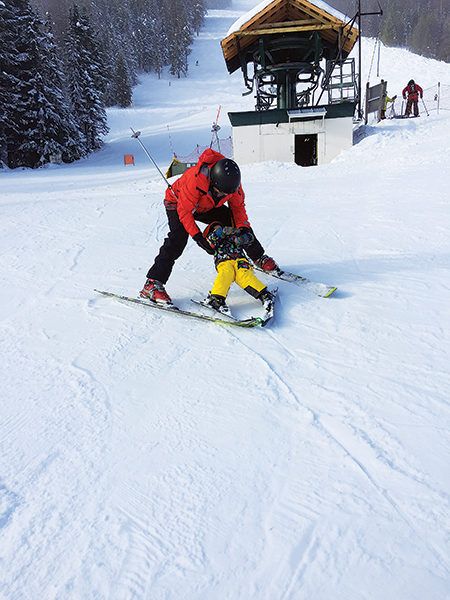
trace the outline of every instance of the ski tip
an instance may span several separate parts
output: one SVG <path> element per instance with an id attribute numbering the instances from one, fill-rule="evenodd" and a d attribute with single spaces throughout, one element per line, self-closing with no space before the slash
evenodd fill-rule
<path id="1" fill-rule="evenodd" d="M 325 298 L 326 298 L 332 295 L 337 289 L 337 287 L 335 287 L 331 288 L 325 295 L 322 296 Z"/>

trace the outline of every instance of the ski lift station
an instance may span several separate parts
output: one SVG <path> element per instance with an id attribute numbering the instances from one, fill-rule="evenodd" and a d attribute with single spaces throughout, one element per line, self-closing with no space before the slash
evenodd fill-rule
<path id="1" fill-rule="evenodd" d="M 265 0 L 234 24 L 221 44 L 228 71 L 232 74 L 240 68 L 249 94 L 255 94 L 256 103 L 254 111 L 228 113 L 232 128 L 233 156 L 238 163 L 245 164 L 275 160 L 307 166 L 329 163 L 344 149 L 351 147 L 353 142 L 353 118 L 358 98 L 357 80 L 354 61 L 348 57 L 358 38 L 359 28 L 343 15 L 321 0 Z"/>

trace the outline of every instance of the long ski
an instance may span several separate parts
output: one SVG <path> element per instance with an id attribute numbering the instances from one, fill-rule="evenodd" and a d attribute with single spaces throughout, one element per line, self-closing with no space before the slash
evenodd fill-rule
<path id="1" fill-rule="evenodd" d="M 320 297 L 329 297 L 338 287 L 312 281 L 305 277 L 286 271 L 281 270 L 279 271 L 265 271 L 256 265 L 252 264 L 253 268 L 258 271 L 272 277 L 285 281 L 293 283 Z"/>
<path id="2" fill-rule="evenodd" d="M 244 328 L 251 328 L 263 325 L 263 318 L 259 317 L 253 317 L 249 319 L 241 320 L 228 320 L 225 318 L 214 317 L 180 309 L 175 306 L 161 306 L 145 300 L 119 295 L 111 292 L 95 289 L 96 292 L 105 296 L 111 297 L 121 301 L 137 304 L 150 308 L 160 310 L 171 313 L 208 321 L 221 324 L 236 326 Z"/>

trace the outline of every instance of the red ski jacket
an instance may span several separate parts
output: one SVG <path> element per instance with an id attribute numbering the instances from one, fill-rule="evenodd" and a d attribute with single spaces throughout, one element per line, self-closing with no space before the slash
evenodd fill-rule
<path id="1" fill-rule="evenodd" d="M 210 170 L 214 164 L 225 157 L 221 154 L 211 149 L 207 149 L 201 155 L 197 164 L 184 172 L 171 187 L 166 190 L 164 203 L 167 210 L 177 210 L 181 222 L 187 231 L 192 237 L 201 231 L 195 222 L 194 213 L 205 213 L 228 202 L 237 228 L 250 227 L 244 202 L 245 196 L 241 185 L 235 193 L 229 194 L 217 202 L 210 193 Z"/>
<path id="2" fill-rule="evenodd" d="M 423 96 L 423 89 L 417 84 L 410 84 L 412 85 L 407 85 L 403 90 L 402 94 L 403 98 L 406 98 L 406 92 L 408 92 L 408 98 L 415 99 L 417 99 L 420 93 L 420 98 L 424 97 Z"/>

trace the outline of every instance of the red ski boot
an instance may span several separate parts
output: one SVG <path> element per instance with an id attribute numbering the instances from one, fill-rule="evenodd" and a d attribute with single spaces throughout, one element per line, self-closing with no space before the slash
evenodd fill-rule
<path id="1" fill-rule="evenodd" d="M 259 259 L 255 261 L 255 264 L 264 271 L 279 271 L 280 269 L 276 262 L 275 263 L 274 259 L 264 254 L 259 258 Z"/>
<path id="2" fill-rule="evenodd" d="M 140 297 L 147 299 L 161 306 L 174 306 L 171 299 L 165 290 L 164 285 L 160 282 L 156 280 L 152 279 L 147 279 L 146 283 L 144 287 L 140 293 Z"/>

